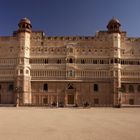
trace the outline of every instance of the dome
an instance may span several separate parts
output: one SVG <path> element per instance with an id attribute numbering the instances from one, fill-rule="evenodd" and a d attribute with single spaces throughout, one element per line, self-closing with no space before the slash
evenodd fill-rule
<path id="1" fill-rule="evenodd" d="M 31 22 L 28 18 L 24 17 L 26 18 L 22 18 L 19 23 L 26 23 L 31 24 Z"/>
<path id="2" fill-rule="evenodd" d="M 19 22 L 18 27 L 19 25 L 19 27 L 18 31 L 21 32 L 31 32 L 32 27 L 31 22 L 28 18 L 22 18 Z"/>
<path id="3" fill-rule="evenodd" d="M 120 25 L 121 27 L 120 21 L 116 18 L 112 18 L 108 23 L 107 28 L 110 33 L 119 33 L 120 31 Z"/>
<path id="4" fill-rule="evenodd" d="M 118 19 L 113 17 L 108 23 L 108 25 L 113 24 L 117 24 L 121 25 L 119 20 Z"/>

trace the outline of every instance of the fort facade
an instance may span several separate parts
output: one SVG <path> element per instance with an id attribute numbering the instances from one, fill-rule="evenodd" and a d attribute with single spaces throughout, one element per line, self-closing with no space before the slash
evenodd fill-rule
<path id="1" fill-rule="evenodd" d="M 47 36 L 41 31 L 36 31 L 32 30 L 32 26 L 30 20 L 26 18 L 22 18 L 19 22 L 17 31 L 14 31 L 12 36 L 0 36 L 0 104 L 32 105 L 62 106 L 82 106 L 87 103 L 91 106 L 112 106 L 120 104 L 140 105 L 140 38 L 128 37 L 127 36 L 126 32 L 120 29 L 121 25 L 118 19 L 112 18 L 107 25 L 107 30 L 103 31 L 99 31 L 93 36 Z"/>

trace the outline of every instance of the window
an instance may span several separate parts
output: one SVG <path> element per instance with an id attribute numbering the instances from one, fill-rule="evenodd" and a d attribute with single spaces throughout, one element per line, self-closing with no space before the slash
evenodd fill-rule
<path id="1" fill-rule="evenodd" d="M 73 71 L 71 69 L 69 72 L 69 76 L 73 76 Z"/>
<path id="2" fill-rule="evenodd" d="M 26 70 L 26 74 L 29 74 L 29 72 L 30 71 Z"/>
<path id="3" fill-rule="evenodd" d="M 121 88 L 121 92 L 126 92 L 126 88 L 125 85 L 122 85 Z"/>
<path id="4" fill-rule="evenodd" d="M 94 91 L 98 92 L 97 91 L 99 90 L 98 85 L 99 84 L 94 84 Z"/>
<path id="5" fill-rule="evenodd" d="M 137 90 L 139 93 L 140 91 L 140 85 L 138 85 Z"/>
<path id="6" fill-rule="evenodd" d="M 23 70 L 21 68 L 20 73 L 21 74 L 23 74 Z"/>
<path id="7" fill-rule="evenodd" d="M 47 64 L 48 63 L 48 59 L 45 59 L 45 62 L 43 63 Z"/>
<path id="8" fill-rule="evenodd" d="M 69 60 L 69 63 L 73 63 L 73 61 L 71 57 Z"/>
<path id="9" fill-rule="evenodd" d="M 93 60 L 93 64 L 97 64 L 97 60 Z"/>
<path id="10" fill-rule="evenodd" d="M 58 59 L 57 62 L 57 64 L 61 64 L 61 59 Z"/>
<path id="11" fill-rule="evenodd" d="M 118 59 L 116 57 L 115 59 L 115 63 L 118 63 Z"/>
<path id="12" fill-rule="evenodd" d="M 94 99 L 94 104 L 97 104 L 95 105 L 99 104 L 99 99 L 97 98 Z"/>
<path id="13" fill-rule="evenodd" d="M 113 59 L 111 59 L 110 61 L 111 65 L 113 63 Z"/>
<path id="14" fill-rule="evenodd" d="M 134 89 L 133 85 L 129 85 L 129 92 L 132 93 L 134 92 Z"/>
<path id="15" fill-rule="evenodd" d="M 10 91 L 10 92 L 14 90 L 14 88 L 13 84 L 10 84 L 8 87 L 8 91 Z"/>
<path id="16" fill-rule="evenodd" d="M 134 105 L 134 99 L 129 99 L 129 103 L 130 105 Z"/>
<path id="17" fill-rule="evenodd" d="M 48 104 L 48 98 L 46 97 L 44 98 L 43 99 L 43 104 Z"/>
<path id="18" fill-rule="evenodd" d="M 70 53 L 73 53 L 73 48 L 70 48 Z"/>
<path id="19" fill-rule="evenodd" d="M 81 64 L 85 64 L 85 60 L 82 59 L 81 62 Z"/>
<path id="20" fill-rule="evenodd" d="M 47 92 L 48 90 L 48 84 L 44 84 L 43 90 Z"/>

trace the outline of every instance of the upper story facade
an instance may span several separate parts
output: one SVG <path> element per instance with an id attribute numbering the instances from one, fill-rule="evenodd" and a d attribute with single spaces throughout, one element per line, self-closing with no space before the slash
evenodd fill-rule
<path id="1" fill-rule="evenodd" d="M 26 18 L 20 20 L 17 31 L 14 31 L 13 36 L 0 37 L 0 79 L 9 80 L 21 75 L 31 77 L 31 80 L 80 80 L 84 79 L 89 80 L 98 79 L 109 79 L 118 76 L 118 70 L 120 70 L 119 74 L 122 79 L 129 78 L 140 78 L 140 38 L 133 38 L 127 37 L 126 31 L 121 31 L 121 26 L 120 22 L 116 19 L 111 19 L 107 25 L 107 31 L 102 31 L 96 32 L 95 36 L 49 36 L 45 35 L 43 31 L 36 31 L 32 30 L 32 26 L 30 20 Z"/>

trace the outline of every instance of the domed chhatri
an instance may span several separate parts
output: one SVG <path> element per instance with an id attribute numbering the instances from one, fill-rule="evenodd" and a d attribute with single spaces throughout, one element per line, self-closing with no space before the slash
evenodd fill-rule
<path id="1" fill-rule="evenodd" d="M 107 26 L 107 30 L 108 28 L 109 33 L 120 33 L 120 27 L 121 25 L 119 20 L 115 18 L 112 18 L 109 22 Z"/>
<path id="2" fill-rule="evenodd" d="M 18 32 L 19 30 L 19 32 L 23 32 L 28 31 L 26 32 L 31 32 L 32 27 L 31 22 L 28 18 L 22 18 L 19 22 L 18 26 L 19 26 Z"/>
<path id="3" fill-rule="evenodd" d="M 26 18 L 22 18 L 19 23 L 25 22 L 26 23 L 31 24 L 31 22 L 28 18 L 24 17 Z"/>

